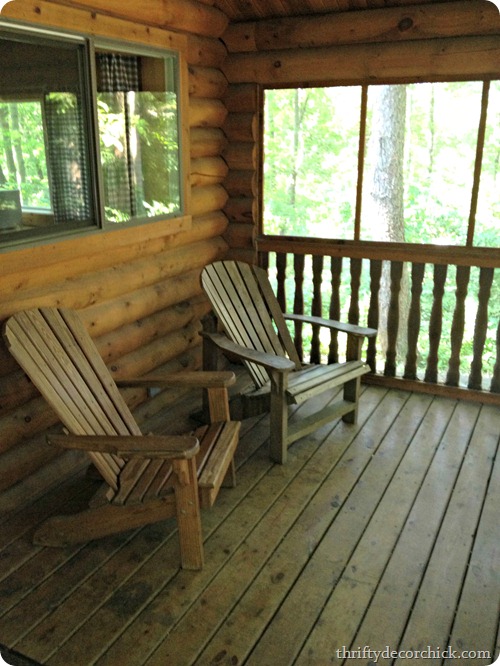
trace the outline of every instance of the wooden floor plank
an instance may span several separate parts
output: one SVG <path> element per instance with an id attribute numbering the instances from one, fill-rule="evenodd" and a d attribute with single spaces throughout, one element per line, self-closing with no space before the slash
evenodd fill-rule
<path id="1" fill-rule="evenodd" d="M 474 405 L 467 405 L 460 409 L 455 409 L 403 528 L 401 534 L 356 635 L 346 646 L 370 646 L 373 650 L 382 651 L 388 646 L 394 649 L 398 648 L 435 540 L 454 487 L 462 459 L 467 447 L 479 408 Z M 378 664 L 392 664 L 392 659 L 380 657 Z M 354 658 L 345 660 L 346 665 L 353 666 L 360 661 Z M 433 426 L 432 420 L 426 425 Z"/>
<path id="2" fill-rule="evenodd" d="M 123 647 L 122 637 L 126 643 L 125 658 L 129 664 L 134 663 L 134 655 L 141 664 L 148 652 L 148 646 L 155 641 L 155 621 L 162 634 L 176 616 L 176 612 L 182 614 L 191 601 L 190 595 L 199 594 L 199 587 L 203 588 L 203 580 L 208 580 L 225 564 L 231 549 L 231 538 L 237 534 L 239 519 L 232 517 L 230 534 L 220 535 L 212 550 L 205 546 L 205 567 L 200 573 L 178 570 L 177 540 L 159 551 L 129 579 L 115 583 L 112 595 L 93 611 L 75 633 L 51 655 L 48 663 L 53 666 L 78 662 L 82 655 L 91 662 L 101 657 L 103 651 L 109 651 L 114 663 L 118 663 L 114 649 L 120 651 Z M 265 452 L 258 451 L 259 461 L 253 461 L 253 469 L 251 474 L 239 470 L 237 488 L 224 490 L 220 493 L 216 505 L 212 510 L 202 513 L 202 524 L 205 539 L 218 525 L 225 513 L 234 516 L 234 503 L 237 495 L 241 497 L 252 488 L 259 479 L 265 476 L 271 464 Z M 150 628 L 146 643 L 143 636 L 144 626 L 143 619 Z M 261 432 L 261 444 L 267 438 L 268 427 Z M 165 604 L 156 601 L 164 595 L 170 603 Z M 133 624 L 138 619 L 139 632 L 135 635 Z M 224 496 L 229 496 L 229 501 L 224 505 Z M 122 602 L 127 599 L 134 600 L 127 603 Z"/>
<path id="3" fill-rule="evenodd" d="M 492 466 L 498 446 L 499 420 L 493 418 L 488 409 L 478 421 L 460 469 L 460 473 L 429 562 L 401 644 L 402 650 L 422 650 L 429 645 L 444 648 L 450 645 L 449 638 L 460 593 L 475 535 Z M 472 650 L 491 650 L 491 644 L 474 643 Z M 431 666 L 441 665 L 442 659 L 437 656 L 425 661 Z M 410 660 L 397 659 L 395 665 L 400 666 L 404 663 L 417 664 L 419 659 Z M 500 584 L 490 592 L 498 599 L 500 592 Z M 476 665 L 489 664 L 487 659 L 473 660 Z M 478 637 L 478 641 L 485 640 L 483 632 Z"/>
<path id="4" fill-rule="evenodd" d="M 408 439 L 418 427 L 427 409 L 430 400 L 406 394 L 395 395 L 391 393 L 389 400 L 382 403 L 377 413 L 372 416 L 369 434 L 361 431 L 370 441 L 369 455 L 365 457 L 362 450 L 349 449 L 349 466 L 363 465 L 358 471 L 352 487 L 319 547 L 310 559 L 297 582 L 248 660 L 248 664 L 257 665 L 268 654 L 276 664 L 290 664 L 297 658 L 308 635 L 313 629 L 336 585 L 340 580 L 365 528 L 372 516 L 381 494 L 388 484 L 408 444 Z M 337 635 L 334 630 L 330 631 L 330 625 L 327 621 L 323 627 L 328 641 L 336 645 Z M 302 621 L 288 628 L 289 618 L 300 614 Z M 320 659 L 330 658 L 333 650 L 319 651 Z"/>
<path id="5" fill-rule="evenodd" d="M 500 457 L 498 453 L 498 444 L 500 428 L 500 411 L 493 406 L 483 406 L 480 417 L 482 421 L 486 420 L 489 426 L 488 437 L 497 439 L 496 461 L 489 482 L 483 509 L 454 622 L 450 637 L 449 644 L 461 651 L 471 651 L 484 650 L 490 652 L 490 658 L 481 659 L 477 656 L 476 664 L 490 664 L 498 654 L 494 638 L 500 612 L 500 522 L 498 518 L 498 512 L 500 504 Z M 447 659 L 443 666 L 452 666 L 457 660 Z"/>
<path id="6" fill-rule="evenodd" d="M 306 500 L 300 493 L 293 497 L 283 495 L 284 491 L 303 468 L 316 449 L 321 437 L 316 433 L 318 440 L 311 438 L 292 448 L 289 463 L 285 466 L 273 465 L 268 474 L 240 505 L 238 511 L 240 522 L 238 528 L 246 525 L 243 537 L 237 547 L 232 548 L 231 556 L 226 563 L 223 571 L 216 576 L 171 631 L 168 635 L 168 641 L 160 643 L 154 654 L 146 663 L 169 663 L 173 660 L 179 663 L 190 663 L 200 649 L 182 638 L 192 633 L 194 624 L 200 642 L 209 638 L 218 625 L 225 620 L 225 609 L 237 600 L 242 588 L 252 580 L 255 574 L 255 569 L 285 533 L 295 511 L 300 510 Z M 234 533 L 235 528 L 226 522 L 220 531 Z M 175 653 L 171 654 L 170 649 L 171 643 L 176 645 Z M 207 553 L 210 547 L 210 540 L 207 544 Z M 158 598 L 159 604 L 164 602 Z"/>
<path id="7" fill-rule="evenodd" d="M 271 503 L 275 492 L 279 494 L 281 488 L 290 474 L 290 469 L 277 484 L 271 479 L 265 480 L 266 487 L 258 489 L 260 478 L 254 466 L 253 475 L 247 476 L 247 469 L 243 467 L 244 479 L 238 469 L 237 495 L 241 495 L 238 506 L 238 516 L 229 515 L 226 524 L 222 524 L 205 543 L 206 563 L 203 574 L 200 578 L 198 595 L 205 594 L 204 585 L 208 585 L 218 570 L 213 565 L 221 562 L 221 551 L 227 561 L 237 547 L 237 543 L 232 543 L 236 537 L 242 542 L 258 522 L 266 507 L 265 496 Z M 185 581 L 178 580 L 179 605 L 171 585 L 166 600 L 174 598 L 174 603 L 165 607 L 165 598 L 160 595 L 142 617 L 127 630 L 127 634 L 121 637 L 98 662 L 104 664 L 114 664 L 125 658 L 139 664 L 156 639 L 159 646 L 168 631 L 173 629 L 187 611 L 189 604 L 196 603 L 198 597 L 186 596 L 186 591 L 192 595 L 191 587 L 186 585 Z M 270 473 L 275 465 L 269 462 L 268 453 L 269 422 L 267 418 L 243 438 L 238 449 L 239 455 L 246 450 L 249 440 L 255 445 L 255 440 L 260 442 L 261 448 L 258 452 L 259 465 L 261 458 L 265 463 L 266 473 Z M 148 645 L 144 647 L 141 626 L 145 618 L 148 623 Z M 234 504 L 236 494 L 232 490 L 226 497 Z M 215 509 L 215 515 L 220 515 L 221 505 L 219 497 Z M 172 625 L 169 627 L 162 619 L 167 612 Z M 314 448 L 310 447 L 305 453 L 307 457 L 312 455 Z"/>
<path id="8" fill-rule="evenodd" d="M 339 423 L 301 472 L 294 485 L 306 482 L 313 485 L 313 494 L 305 509 L 298 514 L 294 523 L 284 539 L 265 563 L 250 587 L 241 598 L 237 605 L 199 657 L 200 663 L 209 663 L 218 655 L 225 654 L 241 663 L 256 642 L 260 639 L 263 628 L 283 601 L 292 582 L 297 578 L 315 550 L 356 480 L 358 474 L 348 475 L 345 469 L 346 459 L 355 454 L 352 445 L 362 429 L 365 422 L 384 398 L 385 393 L 365 391 L 364 395 L 363 410 L 356 428 Z M 367 442 L 360 436 L 359 445 L 369 459 L 373 449 L 366 449 Z M 290 486 L 287 493 L 296 493 L 294 487 Z M 330 482 L 324 483 L 325 475 Z"/>
<path id="9" fill-rule="evenodd" d="M 6 630 L 13 630 L 17 621 L 19 629 L 25 630 L 20 636 L 23 650 L 36 660 L 45 663 L 49 661 L 50 656 L 57 648 L 70 635 L 109 598 L 120 581 L 125 580 L 138 568 L 154 547 L 164 543 L 164 534 L 156 525 L 139 533 L 117 535 L 93 542 L 84 547 L 79 557 L 72 559 L 50 579 L 45 580 L 30 597 L 13 609 L 6 619 Z M 64 585 L 57 585 L 58 580 L 64 581 Z M 13 647 L 20 648 L 16 640 Z"/>
<path id="10" fill-rule="evenodd" d="M 68 510 L 85 496 L 87 480 L 66 481 L 1 521 L 11 532 L 2 533 L 0 580 L 0 644 L 42 666 L 235 666 L 368 665 L 361 653 L 344 659 L 336 656 L 335 648 L 407 648 L 442 640 L 459 649 L 499 650 L 500 586 L 498 557 L 499 443 L 500 414 L 495 407 L 470 404 L 365 385 L 357 427 L 335 422 L 293 445 L 286 466 L 274 465 L 268 458 L 269 416 L 245 420 L 237 456 L 237 487 L 222 490 L 213 509 L 202 513 L 206 567 L 200 572 L 179 571 L 175 519 L 70 549 L 35 548 L 29 539 L 39 520 L 60 508 L 60 498 L 65 495 Z M 471 666 L 487 666 L 488 660 L 463 661 Z M 394 664 L 392 659 L 379 658 L 376 664 Z M 305 404 L 303 414 L 314 407 Z"/>

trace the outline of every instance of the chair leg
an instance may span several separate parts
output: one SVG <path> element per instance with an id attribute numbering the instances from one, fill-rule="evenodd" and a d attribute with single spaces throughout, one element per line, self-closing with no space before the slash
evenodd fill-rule
<path id="1" fill-rule="evenodd" d="M 358 417 L 358 408 L 360 395 L 361 379 L 362 378 L 358 377 L 345 383 L 344 388 L 344 399 L 349 402 L 353 402 L 353 409 L 345 414 L 342 419 L 345 423 L 356 424 Z"/>
<path id="2" fill-rule="evenodd" d="M 188 460 L 175 460 L 172 464 L 174 472 L 178 477 L 174 487 L 175 495 L 181 558 L 181 565 L 183 569 L 198 570 L 203 568 L 203 542 L 198 491 L 198 485 L 195 458 Z"/>
<path id="3" fill-rule="evenodd" d="M 282 464 L 286 464 L 288 446 L 287 442 L 288 432 L 288 407 L 285 394 L 287 381 L 287 377 L 284 373 L 272 372 L 271 377 L 270 414 L 270 458 L 275 462 Z"/>

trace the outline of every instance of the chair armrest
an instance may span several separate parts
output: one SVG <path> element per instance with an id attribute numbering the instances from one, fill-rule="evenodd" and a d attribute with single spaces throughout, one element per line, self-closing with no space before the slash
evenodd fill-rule
<path id="1" fill-rule="evenodd" d="M 309 316 L 297 314 L 285 313 L 283 315 L 285 319 L 295 321 L 312 324 L 320 325 L 328 328 L 337 330 L 351 335 L 363 337 L 373 337 L 378 333 L 377 329 L 361 327 L 356 325 L 340 322 L 335 320 L 331 320 L 313 316 Z"/>
<path id="2" fill-rule="evenodd" d="M 116 380 L 116 384 L 120 387 L 144 386 L 149 387 L 168 387 L 217 388 L 226 388 L 235 383 L 236 377 L 234 373 L 230 371 L 189 371 L 170 374 L 146 375 L 136 378 L 127 378 Z"/>
<path id="3" fill-rule="evenodd" d="M 152 435 L 142 436 L 112 436 L 60 434 L 47 435 L 48 443 L 62 448 L 73 449 L 111 454 L 126 458 L 140 457 L 144 458 L 189 459 L 196 455 L 199 449 L 199 443 L 197 438 L 193 436 L 156 436 Z"/>
<path id="4" fill-rule="evenodd" d="M 285 373 L 295 370 L 295 363 L 287 358 L 267 353 L 244 347 L 233 342 L 223 334 L 202 332 L 201 335 L 209 339 L 222 350 L 232 354 L 244 360 L 261 365 L 267 369 Z"/>

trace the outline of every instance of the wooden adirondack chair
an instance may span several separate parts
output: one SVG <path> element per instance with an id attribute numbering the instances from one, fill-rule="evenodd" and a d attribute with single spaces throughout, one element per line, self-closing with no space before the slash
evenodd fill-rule
<path id="1" fill-rule="evenodd" d="M 221 261 L 205 267 L 201 275 L 202 284 L 225 334 L 204 332 L 205 341 L 213 347 L 205 349 L 204 357 L 209 360 L 215 357 L 215 347 L 236 356 L 244 362 L 254 382 L 254 389 L 246 395 L 247 399 L 260 398 L 265 394 L 269 395 L 270 423 L 270 456 L 275 462 L 285 463 L 288 445 L 302 436 L 339 417 L 350 423 L 356 422 L 360 389 L 360 377 L 371 370 L 360 358 L 364 336 L 376 336 L 376 330 L 314 317 L 283 314 L 264 270 L 241 262 Z M 343 363 L 304 366 L 299 358 L 286 324 L 286 319 L 325 326 L 347 333 L 347 361 Z M 288 425 L 288 405 L 302 403 L 309 398 L 327 390 L 343 385 L 343 399 L 292 424 Z"/>
<path id="2" fill-rule="evenodd" d="M 232 373 L 185 372 L 168 376 L 151 376 L 123 382 L 127 385 L 176 386 L 193 386 L 209 388 L 212 423 L 194 435 L 172 436 L 143 435 L 80 318 L 71 310 L 46 308 L 20 312 L 8 319 L 4 327 L 4 336 L 10 351 L 57 414 L 69 433 L 50 436 L 49 441 L 58 446 L 86 451 L 105 482 L 91 501 L 88 510 L 76 514 L 52 517 L 39 528 L 34 539 L 37 544 L 57 546 L 83 542 L 171 517 L 177 515 L 182 567 L 199 570 L 203 564 L 203 548 L 199 507 L 211 507 L 227 472 L 234 475 L 233 456 L 238 441 L 240 422 L 230 420 L 226 388 L 235 380 Z"/>

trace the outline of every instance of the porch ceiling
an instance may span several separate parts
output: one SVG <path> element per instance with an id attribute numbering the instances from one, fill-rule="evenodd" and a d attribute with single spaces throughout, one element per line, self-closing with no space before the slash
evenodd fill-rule
<path id="1" fill-rule="evenodd" d="M 408 6 L 425 3 L 420 0 L 215 0 L 215 6 L 226 14 L 232 22 L 274 18 L 287 16 L 308 15 L 335 12 L 342 12 L 389 7 Z M 440 2 L 455 2 L 461 0 L 436 0 Z"/>

